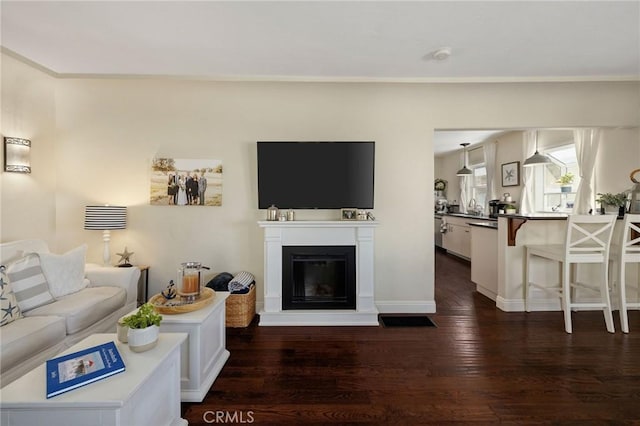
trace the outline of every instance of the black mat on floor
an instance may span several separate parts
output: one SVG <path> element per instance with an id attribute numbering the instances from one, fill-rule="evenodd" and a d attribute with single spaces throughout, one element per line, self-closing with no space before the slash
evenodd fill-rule
<path id="1" fill-rule="evenodd" d="M 379 319 L 381 324 L 385 327 L 436 327 L 436 325 L 428 316 L 424 315 L 388 315 L 379 315 Z"/>

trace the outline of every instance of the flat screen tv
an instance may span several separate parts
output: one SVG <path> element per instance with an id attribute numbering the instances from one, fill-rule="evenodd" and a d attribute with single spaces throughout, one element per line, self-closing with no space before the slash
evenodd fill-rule
<path id="1" fill-rule="evenodd" d="M 351 208 L 374 209 L 374 183 L 375 143 L 371 141 L 361 142 L 265 142 L 258 141 L 257 145 L 258 187 L 259 208 L 264 209 L 274 205 L 279 208 L 302 209 L 330 209 Z"/>

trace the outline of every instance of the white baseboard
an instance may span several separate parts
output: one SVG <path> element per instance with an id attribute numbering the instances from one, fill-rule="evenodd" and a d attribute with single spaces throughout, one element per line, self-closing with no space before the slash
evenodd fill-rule
<path id="1" fill-rule="evenodd" d="M 404 313 L 408 314 L 413 313 L 436 313 L 436 305 L 435 301 L 429 301 L 425 300 L 421 301 L 416 301 L 412 300 L 410 301 L 376 301 L 375 303 L 380 313 Z"/>

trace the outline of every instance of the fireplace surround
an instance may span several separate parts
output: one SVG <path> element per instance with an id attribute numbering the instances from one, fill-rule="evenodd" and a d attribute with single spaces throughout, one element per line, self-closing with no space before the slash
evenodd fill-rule
<path id="1" fill-rule="evenodd" d="M 374 230 L 378 223 L 374 221 L 261 221 L 257 224 L 264 229 L 264 307 L 260 313 L 260 326 L 293 325 L 378 325 L 378 311 L 374 302 Z M 322 305 L 325 294 L 331 291 L 324 283 L 317 283 L 319 287 L 314 295 L 316 304 L 302 309 L 292 309 L 287 305 L 283 296 L 283 252 L 292 250 L 303 256 L 297 260 L 312 259 L 319 253 L 324 255 L 328 248 L 336 248 L 353 252 L 355 285 L 353 291 L 355 305 L 347 306 L 330 306 Z M 340 261 L 331 266 L 342 272 Z M 310 275 L 324 274 L 317 270 L 313 271 L 313 266 Z M 324 259 L 320 263 L 325 262 L 334 263 L 329 254 L 329 259 Z"/>

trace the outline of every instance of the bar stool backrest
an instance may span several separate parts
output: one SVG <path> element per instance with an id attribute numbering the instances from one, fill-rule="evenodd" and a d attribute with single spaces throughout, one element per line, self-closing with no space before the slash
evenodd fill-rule
<path id="1" fill-rule="evenodd" d="M 640 262 L 640 214 L 625 214 L 624 227 L 622 237 L 622 243 L 620 246 L 622 253 L 622 262 Z"/>
<path id="2" fill-rule="evenodd" d="M 575 262 L 580 263 L 599 263 L 608 262 L 611 240 L 616 219 L 616 215 L 569 215 L 567 223 L 567 231 L 565 247 L 565 259 L 571 263 Z"/>

